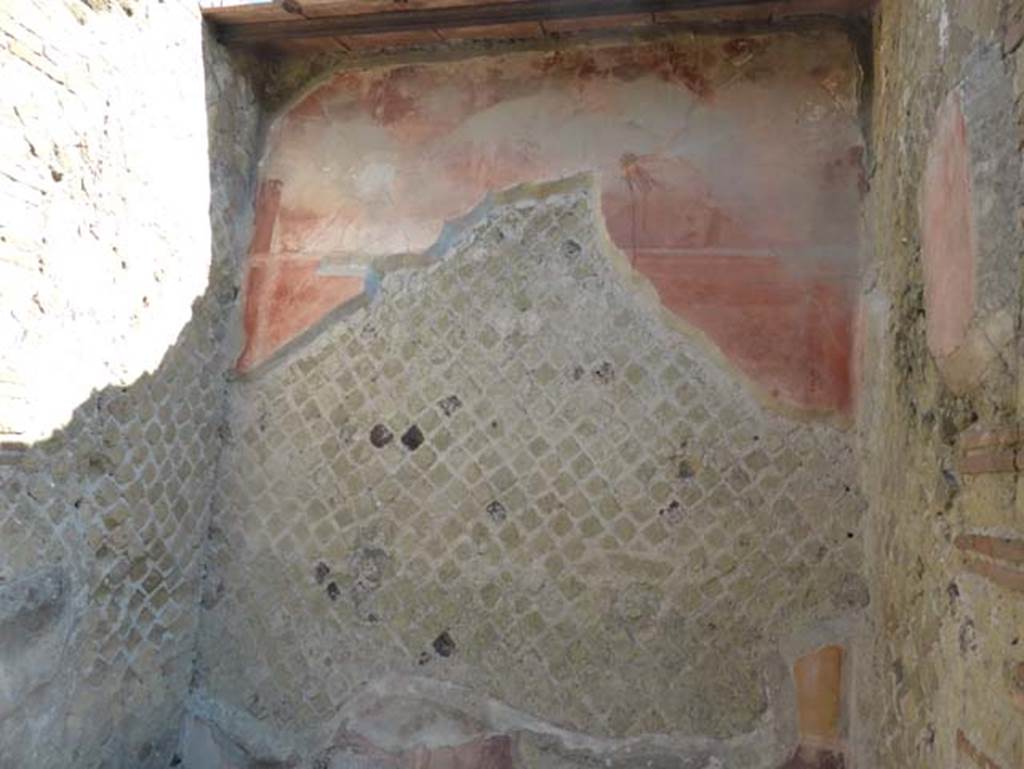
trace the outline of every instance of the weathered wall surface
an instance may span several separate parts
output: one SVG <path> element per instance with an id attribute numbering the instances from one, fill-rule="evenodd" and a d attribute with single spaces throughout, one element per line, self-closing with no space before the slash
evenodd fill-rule
<path id="1" fill-rule="evenodd" d="M 522 183 L 593 171 L 600 179 L 603 215 L 612 240 L 653 283 L 668 308 L 707 337 L 768 399 L 803 411 L 845 414 L 851 403 L 850 359 L 852 312 L 859 252 L 858 217 L 863 145 L 857 120 L 859 71 L 850 39 L 836 31 L 737 38 L 711 35 L 626 46 L 606 46 L 339 72 L 299 100 L 276 122 L 268 142 L 247 283 L 246 346 L 239 364 L 244 371 L 262 362 L 342 305 L 363 299 L 374 260 L 427 250 L 441 236 L 443 224 L 470 211 L 490 191 Z"/>
<path id="2" fill-rule="evenodd" d="M 0 767 L 166 767 L 172 758 L 192 665 L 202 548 L 224 404 L 223 362 L 218 354 L 228 306 L 234 301 L 238 227 L 245 226 L 257 115 L 251 94 L 218 51 L 210 50 L 210 80 L 204 84 L 203 35 L 198 13 L 191 3 L 37 2 L 18 0 L 0 7 L 0 164 L 0 329 L 4 390 L 0 395 L 1 431 L 23 443 L 0 450 Z M 209 146 L 214 155 L 211 239 Z M 207 126 L 207 93 L 213 102 Z"/>
<path id="3" fill-rule="evenodd" d="M 38 440 L 63 425 L 94 388 L 133 382 L 141 373 L 155 369 L 189 317 L 190 302 L 205 290 L 210 258 L 208 161 L 199 18 L 189 2 L 175 2 L 162 9 L 132 0 L 47 3 L 33 0 L 15 0 L 3 4 L 3 112 L 0 137 L 4 147 L 0 202 L 4 214 L 0 245 L 0 299 L 5 309 L 0 324 L 0 440 Z"/>
<path id="4" fill-rule="evenodd" d="M 1024 10 L 1019 3 L 996 0 L 896 0 L 880 3 L 875 42 L 874 169 L 871 197 L 872 235 L 877 253 L 864 302 L 865 376 L 862 415 L 865 489 L 870 499 L 868 560 L 878 642 L 875 680 L 864 684 L 878 695 L 862 715 L 877 717 L 879 739 L 874 766 L 907 768 L 944 766 L 1010 769 L 1024 765 L 1024 528 L 1014 460 L 1020 413 L 1018 389 L 1021 273 L 1021 97 L 1024 92 Z"/>
<path id="5" fill-rule="evenodd" d="M 416 750 L 492 751 L 493 766 L 589 766 L 607 759 L 615 766 L 718 766 L 779 766 L 795 741 L 793 687 L 788 670 L 795 656 L 828 641 L 846 642 L 868 597 L 860 572 L 860 499 L 847 435 L 829 426 L 797 422 L 767 410 L 693 338 L 682 333 L 648 281 L 604 237 L 599 193 L 576 183 L 499 198 L 449 237 L 446 248 L 384 272 L 373 303 L 324 328 L 317 338 L 232 390 L 231 437 L 224 454 L 204 597 L 195 711 L 264 761 L 318 757 L 331 766 L 416 766 Z M 443 757 L 437 766 L 477 766 Z"/>

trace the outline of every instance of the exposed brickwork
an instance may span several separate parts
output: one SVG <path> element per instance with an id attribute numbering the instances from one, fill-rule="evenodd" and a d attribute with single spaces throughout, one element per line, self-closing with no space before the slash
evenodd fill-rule
<path id="1" fill-rule="evenodd" d="M 971 557 L 964 557 L 964 566 L 968 571 L 985 578 L 997 585 L 1008 590 L 1024 593 L 1024 572 L 995 563 Z"/>
<path id="2" fill-rule="evenodd" d="M 1024 541 L 974 535 L 962 535 L 956 538 L 955 543 L 958 548 L 965 551 L 972 551 L 993 559 L 1003 560 L 1015 565 L 1024 565 Z"/>
<path id="3" fill-rule="evenodd" d="M 1019 430 L 1015 427 L 991 427 L 980 425 L 974 425 L 962 434 L 959 439 L 960 454 L 957 468 L 963 473 L 973 475 L 989 473 L 1015 472 L 1019 468 L 1020 450 L 1020 439 Z"/>

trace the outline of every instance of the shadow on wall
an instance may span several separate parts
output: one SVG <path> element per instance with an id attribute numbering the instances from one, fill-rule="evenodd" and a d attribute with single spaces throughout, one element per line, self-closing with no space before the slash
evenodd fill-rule
<path id="1" fill-rule="evenodd" d="M 204 38 L 210 118 L 208 126 L 213 197 L 210 213 L 214 254 L 203 293 L 192 304 L 188 320 L 155 369 L 126 386 L 105 386 L 76 407 L 65 426 L 32 445 L 5 444 L 0 458 L 0 769 L 47 769 L 74 765 L 131 769 L 168 766 L 177 746 L 184 703 L 192 671 L 203 548 L 217 461 L 224 434 L 225 363 L 223 352 L 226 321 L 238 297 L 236 257 L 244 243 L 237 235 L 248 226 L 257 118 L 253 97 L 221 49 Z"/>
<path id="2" fill-rule="evenodd" d="M 220 333 L 213 327 L 224 308 L 223 298 L 210 291 L 194 306 L 194 316 L 157 370 L 127 387 L 106 387 L 77 408 L 67 426 L 31 448 L 5 454 L 0 475 L 0 743 L 4 746 L 0 767 L 53 767 L 70 765 L 166 766 L 174 746 L 191 670 L 202 546 L 220 439 L 218 429 L 224 393 L 217 358 Z"/>
<path id="3" fill-rule="evenodd" d="M 729 753 L 739 748 L 704 738 L 659 743 L 648 738 L 626 741 L 596 738 L 546 723 L 494 700 L 483 699 L 464 688 L 426 678 L 393 676 L 375 682 L 346 704 L 329 745 L 303 760 L 300 756 L 311 749 L 293 734 L 278 733 L 252 716 L 194 696 L 183 729 L 181 756 L 185 769 L 539 769 L 583 769 L 599 765 L 611 769 L 658 767 L 665 769 L 721 769 L 764 764 L 765 755 L 735 763 Z M 837 645 L 815 647 L 795 660 L 793 671 L 799 740 L 793 754 L 777 769 L 845 769 L 848 765 L 843 736 L 848 707 L 844 690 L 844 649 Z"/>

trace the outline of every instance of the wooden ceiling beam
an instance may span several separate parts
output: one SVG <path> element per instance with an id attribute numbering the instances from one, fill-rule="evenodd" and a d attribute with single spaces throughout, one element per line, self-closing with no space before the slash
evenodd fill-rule
<path id="1" fill-rule="evenodd" d="M 663 13 L 763 6 L 786 6 L 784 0 L 664 0 L 515 0 L 508 2 L 489 2 L 477 4 L 394 11 L 310 17 L 299 15 L 288 21 L 229 22 L 221 18 L 212 21 L 219 40 L 228 45 L 246 45 L 307 38 L 343 37 L 426 30 L 437 30 L 577 19 L 592 17 L 630 16 L 640 13 Z"/>

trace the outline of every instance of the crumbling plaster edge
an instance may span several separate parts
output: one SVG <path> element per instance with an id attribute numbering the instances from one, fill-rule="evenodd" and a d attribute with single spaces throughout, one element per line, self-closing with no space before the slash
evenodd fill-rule
<path id="1" fill-rule="evenodd" d="M 632 267 L 625 253 L 613 243 L 601 213 L 600 176 L 597 171 L 586 171 L 559 179 L 528 182 L 498 191 L 491 191 L 465 215 L 446 222 L 434 244 L 422 253 L 393 254 L 372 259 L 366 267 L 366 291 L 336 307 L 307 329 L 283 345 L 268 358 L 245 371 L 232 370 L 229 378 L 241 382 L 258 380 L 270 371 L 300 358 L 304 349 L 324 332 L 372 305 L 385 274 L 408 270 L 429 270 L 441 264 L 472 231 L 474 227 L 499 207 L 524 203 L 550 202 L 564 196 L 581 193 L 587 195 L 590 224 L 601 252 L 625 287 L 633 292 L 645 309 L 698 348 L 698 352 L 730 378 L 739 382 L 761 407 L 795 421 L 823 423 L 845 432 L 853 426 L 853 415 L 837 411 L 801 407 L 774 396 L 736 366 L 705 332 L 678 316 L 663 305 L 652 282 Z M 233 346 L 241 351 L 241 337 L 237 334 Z"/>
<path id="2" fill-rule="evenodd" d="M 732 766 L 737 755 L 758 756 L 757 763 L 747 769 L 770 769 L 785 760 L 795 744 L 795 720 L 791 717 L 780 723 L 773 714 L 795 710 L 795 700 L 792 684 L 785 685 L 779 702 L 771 702 L 758 729 L 726 740 L 696 735 L 660 734 L 620 738 L 602 737 L 566 728 L 524 712 L 458 684 L 419 676 L 387 675 L 364 684 L 328 721 L 303 734 L 289 734 L 269 727 L 245 711 L 211 699 L 195 690 L 186 702 L 186 713 L 215 727 L 257 761 L 288 763 L 322 752 L 336 746 L 339 734 L 361 735 L 346 728 L 360 713 L 389 698 L 411 699 L 456 711 L 482 722 L 486 735 L 528 733 L 536 737 L 554 739 L 563 750 L 609 757 L 652 752 L 680 755 L 706 755 Z M 780 656 L 773 672 L 776 679 L 782 671 Z M 779 734 L 786 732 L 793 737 L 779 741 Z M 453 747 L 439 743 L 430 747 Z"/>
<path id="3" fill-rule="evenodd" d="M 599 175 L 594 173 L 584 175 L 587 180 L 590 199 L 589 213 L 602 253 L 612 265 L 622 282 L 638 296 L 649 311 L 696 346 L 710 361 L 740 383 L 759 405 L 766 409 L 796 421 L 825 423 L 844 431 L 852 426 L 852 416 L 838 411 L 801 407 L 776 397 L 740 369 L 703 330 L 682 318 L 664 306 L 653 283 L 631 265 L 627 256 L 612 240 L 601 212 Z"/>
<path id="4" fill-rule="evenodd" d="M 244 710 L 213 700 L 202 690 L 193 690 L 186 703 L 186 713 L 213 726 L 260 761 L 292 762 L 329 748 L 361 708 L 384 697 L 403 696 L 457 710 L 484 722 L 490 734 L 527 733 L 556 741 L 565 750 L 612 756 L 641 751 L 704 753 L 727 760 L 732 756 L 757 756 L 757 762 L 748 769 L 768 769 L 785 762 L 797 744 L 796 705 L 792 668 L 795 660 L 821 646 L 840 643 L 847 653 L 843 676 L 845 730 L 852 744 L 859 743 L 854 711 L 858 693 L 853 688 L 860 675 L 853 670 L 869 658 L 867 618 L 858 612 L 801 625 L 781 639 L 766 668 L 765 683 L 768 705 L 756 730 L 725 740 L 697 735 L 663 734 L 611 739 L 567 729 L 456 684 L 428 678 L 396 675 L 385 676 L 368 683 L 343 704 L 333 716 L 305 732 L 289 734 L 266 725 Z M 307 345 L 326 330 L 370 307 L 380 278 L 391 272 L 436 269 L 474 234 L 474 229 L 498 207 L 552 202 L 584 192 L 597 246 L 614 267 L 617 278 L 652 311 L 690 339 L 725 373 L 731 372 L 765 407 L 784 410 L 762 392 L 760 399 L 748 378 L 734 369 L 707 336 L 664 308 L 651 281 L 630 266 L 627 255 L 612 242 L 601 214 L 599 177 L 591 171 L 551 181 L 522 184 L 488 195 L 465 216 L 447 222 L 434 246 L 420 254 L 402 254 L 379 258 L 369 266 L 369 291 L 338 308 L 286 346 L 270 360 L 235 378 L 241 382 L 256 380 L 279 365 L 295 361 L 307 352 Z M 807 418 L 806 411 L 792 416 Z"/>
<path id="5" fill-rule="evenodd" d="M 731 767 L 739 757 L 758 757 L 747 769 L 770 769 L 783 763 L 797 745 L 795 688 L 791 672 L 797 659 L 831 643 L 843 646 L 846 657 L 843 668 L 844 711 L 843 716 L 847 755 L 856 769 L 857 751 L 848 749 L 862 739 L 854 712 L 858 692 L 853 690 L 860 677 L 859 667 L 869 663 L 870 627 L 867 617 L 856 611 L 827 619 L 803 624 L 782 639 L 766 670 L 768 706 L 757 729 L 729 739 L 675 733 L 612 738 L 576 731 L 535 716 L 462 685 L 421 676 L 386 675 L 367 682 L 326 721 L 304 733 L 296 734 L 273 729 L 243 710 L 215 701 L 201 691 L 193 691 L 186 703 L 186 714 L 212 725 L 256 760 L 285 763 L 294 762 L 337 746 L 339 735 L 363 736 L 353 726 L 363 714 L 374 712 L 381 703 L 393 699 L 417 701 L 455 712 L 479 722 L 486 735 L 525 734 L 554 740 L 562 750 L 609 757 L 652 752 L 680 755 L 706 755 Z M 431 747 L 451 747 L 443 739 Z"/>

